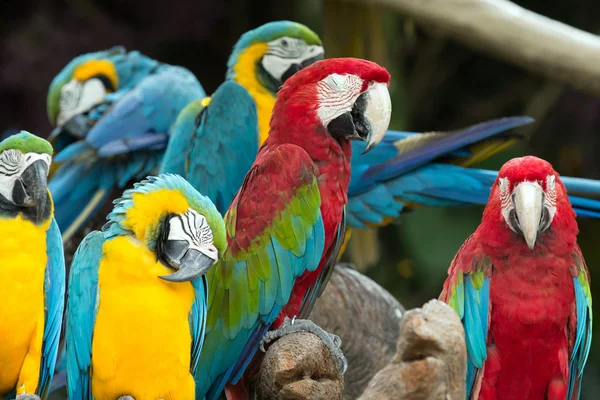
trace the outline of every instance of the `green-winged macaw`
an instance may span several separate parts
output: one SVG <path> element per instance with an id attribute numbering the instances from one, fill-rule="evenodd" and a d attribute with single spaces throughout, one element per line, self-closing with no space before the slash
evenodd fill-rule
<path id="1" fill-rule="evenodd" d="M 137 400 L 193 400 L 195 394 L 194 375 L 203 343 L 207 308 L 207 291 L 205 273 L 211 268 L 226 247 L 224 220 L 209 199 L 199 194 L 191 185 L 178 175 L 162 174 L 157 177 L 149 177 L 123 193 L 108 216 L 108 222 L 101 231 L 94 231 L 87 235 L 75 254 L 69 277 L 66 322 L 66 352 L 67 386 L 69 398 L 83 400 L 113 400 L 130 396 Z"/>
<path id="2" fill-rule="evenodd" d="M 226 214 L 227 248 L 218 264 L 208 273 L 209 303 L 206 339 L 196 375 L 197 399 L 214 399 L 221 394 L 227 383 L 244 385 L 243 376 L 268 330 L 275 329 L 266 339 L 300 330 L 316 331 L 308 320 L 288 321 L 307 316 L 320 292 L 328 280 L 344 237 L 344 212 L 350 175 L 351 140 L 365 140 L 367 151 L 380 142 L 388 127 L 391 114 L 391 103 L 387 87 L 391 78 L 385 69 L 374 63 L 360 59 L 344 58 L 318 61 L 296 73 L 287 80 L 279 92 L 270 123 L 269 135 Z M 342 357 L 333 344 L 330 350 L 339 361 Z"/>
<path id="3" fill-rule="evenodd" d="M 53 80 L 48 91 L 47 106 L 50 122 L 56 127 L 50 138 L 56 150 L 54 161 L 58 168 L 51 173 L 49 186 L 54 198 L 56 209 L 56 218 L 66 244 L 77 231 L 82 237 L 84 224 L 99 211 L 108 199 L 117 197 L 128 183 L 139 180 L 151 173 L 156 173 L 169 138 L 169 130 L 181 110 L 192 101 L 206 96 L 202 86 L 190 71 L 182 67 L 165 64 L 149 58 L 136 51 L 127 52 L 120 46 L 108 50 L 85 54 L 74 58 Z"/>
<path id="4" fill-rule="evenodd" d="M 0 242 L 0 332 L 0 399 L 46 399 L 56 363 L 63 315 L 65 288 L 65 263 L 60 232 L 53 215 L 53 201 L 47 186 L 47 179 L 53 150 L 51 145 L 45 140 L 22 130 L 0 142 L 0 234 L 3 238 Z"/>
<path id="5" fill-rule="evenodd" d="M 579 398 L 582 377 L 592 340 L 592 304 L 589 273 L 577 241 L 578 227 L 566 190 L 558 174 L 547 161 L 531 156 L 509 160 L 500 170 L 492 188 L 480 225 L 459 250 L 449 268 L 449 275 L 440 298 L 451 306 L 460 316 L 464 325 L 468 357 L 467 366 L 466 399 L 524 399 L 573 400 Z"/>

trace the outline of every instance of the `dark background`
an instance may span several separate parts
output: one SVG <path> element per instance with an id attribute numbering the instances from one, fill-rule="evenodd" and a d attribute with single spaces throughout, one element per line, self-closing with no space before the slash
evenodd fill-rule
<path id="1" fill-rule="evenodd" d="M 28 130 L 44 137 L 51 131 L 46 114 L 46 93 L 51 80 L 74 56 L 120 44 L 164 62 L 186 66 L 198 76 L 207 92 L 211 93 L 224 78 L 226 61 L 232 46 L 243 32 L 272 20 L 289 19 L 307 24 L 323 37 L 327 56 L 354 56 L 372 59 L 387 67 L 392 74 L 393 118 L 391 128 L 420 131 L 453 129 L 488 119 L 525 113 L 536 118 L 537 123 L 522 130 L 531 136 L 528 141 L 477 166 L 481 168 L 499 168 L 508 158 L 531 153 L 549 160 L 561 174 L 600 179 L 600 138 L 598 134 L 600 101 L 593 97 L 568 89 L 504 62 L 470 50 L 438 33 L 434 26 L 419 27 L 387 10 L 332 1 L 304 0 L 285 1 L 215 0 L 176 1 L 95 0 L 3 0 L 0 7 L 0 131 L 10 128 Z M 481 216 L 481 206 L 457 209 L 422 209 L 404 215 L 397 223 L 379 232 L 381 259 L 369 269 L 362 250 L 347 251 L 346 257 L 357 262 L 360 268 L 392 292 L 406 307 L 414 307 L 439 294 L 450 261 L 466 237 L 476 228 Z M 600 27 L 600 3 L 593 0 L 528 0 L 515 2 L 541 14 L 591 32 L 597 32 Z M 592 293 L 599 296 L 595 279 L 600 261 L 600 246 L 596 245 L 600 222 L 580 220 L 579 241 L 592 275 Z M 583 399 L 594 399 L 600 391 L 600 341 L 595 341 L 586 370 Z M 359 232 L 353 241 L 368 242 Z"/>

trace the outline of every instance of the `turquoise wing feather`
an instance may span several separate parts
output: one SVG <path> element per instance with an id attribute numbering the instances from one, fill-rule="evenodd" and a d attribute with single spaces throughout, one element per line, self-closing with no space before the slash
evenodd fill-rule
<path id="1" fill-rule="evenodd" d="M 40 373 L 37 392 L 39 396 L 43 399 L 47 398 L 56 363 L 59 346 L 60 336 L 62 326 L 65 295 L 65 264 L 62 240 L 58 226 L 55 220 L 53 219 L 47 231 L 46 242 L 48 258 L 45 274 L 44 292 L 45 294 L 45 320 L 42 349 L 42 358 L 40 366 Z"/>
<path id="2" fill-rule="evenodd" d="M 476 240 L 472 235 L 465 242 L 455 257 L 449 269 L 449 276 L 444 285 L 444 289 L 440 298 L 452 307 L 460 317 L 464 327 L 467 351 L 467 383 L 466 398 L 468 399 L 476 382 L 479 378 L 478 373 L 483 366 L 487 357 L 487 339 L 489 324 L 489 309 L 491 262 L 478 248 Z"/>
<path id="3" fill-rule="evenodd" d="M 258 138 L 258 120 L 255 102 L 245 88 L 233 81 L 225 81 L 214 93 L 208 105 L 204 106 L 209 99 L 197 100 L 186 107 L 180 114 L 172 130 L 169 144 L 164 157 L 161 172 L 177 173 L 190 182 L 194 188 L 210 198 L 221 213 L 225 213 L 235 195 L 241 186 L 245 176 L 255 159 L 259 147 Z"/>
<path id="4" fill-rule="evenodd" d="M 204 341 L 206 324 L 208 292 L 206 276 L 203 276 L 192 281 L 192 284 L 195 290 L 195 299 L 189 316 L 190 330 L 192 338 L 191 360 L 190 371 L 195 376 Z"/>
<path id="5" fill-rule="evenodd" d="M 581 381 L 583 373 L 591 347 L 592 335 L 592 300 L 590 288 L 590 279 L 588 270 L 582 255 L 581 250 L 577 247 L 573 256 L 575 266 L 572 270 L 576 305 L 576 327 L 575 332 L 570 332 L 570 336 L 575 338 L 572 349 L 570 349 L 568 399 L 580 399 Z"/>
<path id="6" fill-rule="evenodd" d="M 99 303 L 98 282 L 98 271 L 100 262 L 103 256 L 102 249 L 105 239 L 103 234 L 98 231 L 93 231 L 85 237 L 75 253 L 71 267 L 69 277 L 66 322 L 67 382 L 68 395 L 70 399 L 92 399 L 90 376 L 93 332 Z"/>
<path id="7" fill-rule="evenodd" d="M 260 154 L 227 212 L 225 219 L 227 229 L 228 247 L 221 259 L 208 273 L 209 299 L 209 310 L 207 324 L 207 334 L 196 375 L 197 398 L 215 399 L 220 395 L 225 384 L 229 381 L 234 383 L 239 379 L 258 348 L 260 341 L 289 299 L 295 280 L 306 271 L 316 269 L 322 256 L 324 247 L 324 228 L 320 208 L 320 197 L 313 162 L 305 151 L 294 145 L 283 145 Z"/>

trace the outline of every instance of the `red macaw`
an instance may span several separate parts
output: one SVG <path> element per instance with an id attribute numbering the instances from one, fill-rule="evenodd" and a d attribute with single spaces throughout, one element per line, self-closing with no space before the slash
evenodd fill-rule
<path id="1" fill-rule="evenodd" d="M 221 259 L 208 273 L 209 303 L 205 342 L 196 374 L 197 399 L 214 399 L 221 394 L 226 383 L 238 384 L 268 329 L 283 328 L 269 334 L 266 341 L 287 333 L 306 330 L 315 333 L 315 325 L 306 320 L 289 321 L 285 317 L 307 316 L 331 272 L 344 237 L 344 213 L 350 176 L 351 140 L 366 141 L 365 153 L 380 142 L 388 127 L 391 114 L 391 103 L 388 88 L 390 75 L 384 68 L 370 61 L 349 58 L 321 60 L 298 72 L 286 81 L 278 94 L 270 124 L 270 133 L 225 216 L 228 246 Z M 321 330 L 324 342 L 337 346 L 325 332 Z"/>
<path id="2" fill-rule="evenodd" d="M 578 227 L 566 190 L 557 173 L 548 162 L 532 156 L 511 159 L 502 167 L 494 184 L 480 226 L 465 242 L 453 260 L 440 298 L 454 308 L 464 322 L 467 350 L 467 399 L 544 399 L 553 400 L 578 399 L 582 374 L 590 349 L 592 334 L 592 304 L 589 275 L 582 253 L 577 244 Z"/>

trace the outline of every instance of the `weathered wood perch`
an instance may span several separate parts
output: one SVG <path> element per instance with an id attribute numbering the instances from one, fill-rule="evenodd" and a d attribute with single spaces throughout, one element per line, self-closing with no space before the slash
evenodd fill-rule
<path id="1" fill-rule="evenodd" d="M 256 389 L 257 399 L 358 399 L 362 400 L 381 399 L 463 399 L 465 394 L 465 372 L 466 354 L 464 334 L 461 322 L 453 310 L 442 302 L 433 299 L 422 308 L 408 311 L 399 321 L 404 310 L 390 294 L 370 279 L 347 267 L 337 266 L 334 274 L 311 317 L 321 328 L 341 336 L 343 349 L 349 364 L 345 377 L 336 370 L 334 362 L 319 338 L 311 333 L 297 333 L 285 336 L 269 347 L 263 361 Z"/>
<path id="2" fill-rule="evenodd" d="M 361 3 L 373 4 L 383 6 L 413 20 L 424 28 L 439 31 L 472 48 L 541 75 L 595 95 L 600 95 L 600 37 L 529 11 L 507 0 L 360 0 Z"/>
<path id="3" fill-rule="evenodd" d="M 348 368 L 345 375 L 344 399 L 355 399 L 362 393 L 369 382 L 378 371 L 388 364 L 394 355 L 399 332 L 398 327 L 405 308 L 386 290 L 369 278 L 345 264 L 338 264 L 323 294 L 317 301 L 309 318 L 328 332 L 336 333 L 342 340 L 342 350 L 348 361 Z"/>

